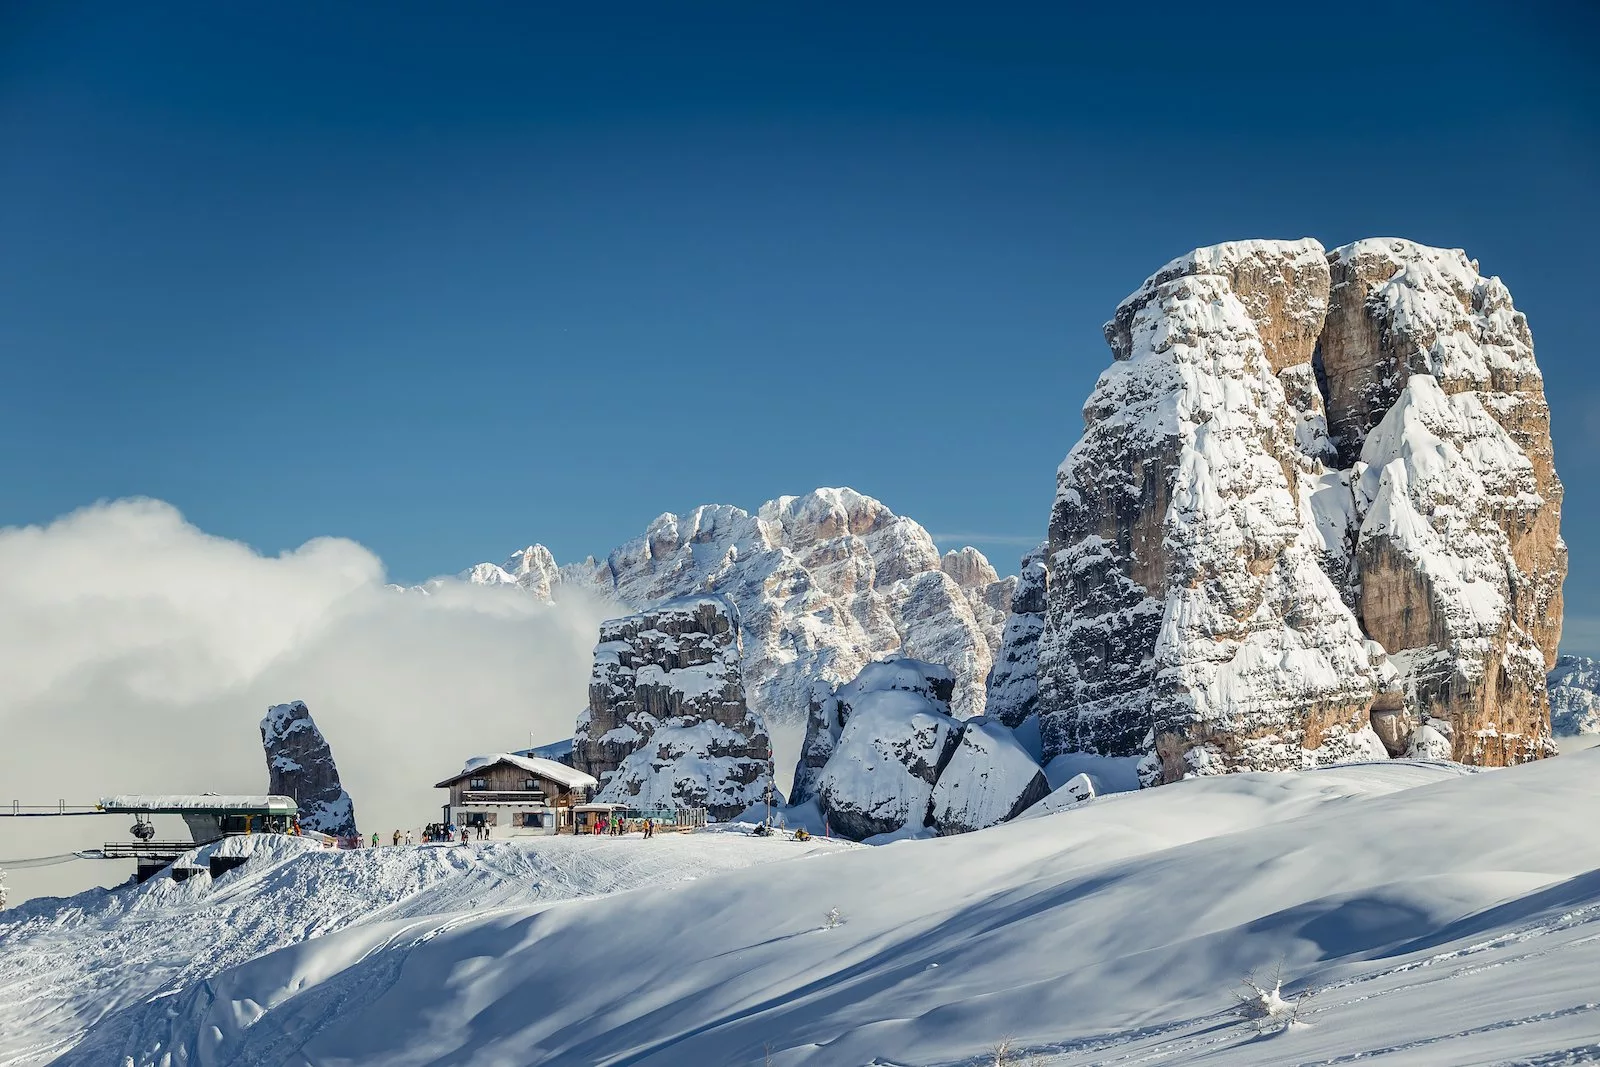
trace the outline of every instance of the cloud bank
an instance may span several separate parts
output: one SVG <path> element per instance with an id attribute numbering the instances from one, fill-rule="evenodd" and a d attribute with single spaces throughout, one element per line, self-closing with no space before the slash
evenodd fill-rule
<path id="1" fill-rule="evenodd" d="M 274 558 L 197 529 L 168 504 L 152 500 L 124 500 L 90 506 L 42 527 L 0 528 L 0 803 L 83 803 L 116 792 L 260 792 L 267 781 L 257 725 L 269 704 L 304 699 L 330 744 L 364 832 L 420 825 L 436 813 L 443 794 L 430 788 L 471 755 L 569 736 L 585 695 L 597 624 L 617 606 L 564 589 L 562 602 L 547 606 L 516 590 L 434 582 L 428 595 L 387 587 L 381 560 L 354 541 L 321 537 Z M 0 820 L 0 859 L 54 854 L 127 836 L 120 816 L 80 819 Z M 62 867 L 12 871 L 13 899 L 125 878 L 127 865 L 82 861 Z"/>

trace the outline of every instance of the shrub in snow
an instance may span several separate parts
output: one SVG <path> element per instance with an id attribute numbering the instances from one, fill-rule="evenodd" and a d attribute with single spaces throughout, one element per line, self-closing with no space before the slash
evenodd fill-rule
<path id="1" fill-rule="evenodd" d="M 1242 979 L 1239 988 L 1234 992 L 1238 1015 L 1253 1022 L 1262 1030 L 1288 1026 L 1296 1020 L 1301 1007 L 1313 994 L 1308 992 L 1289 1000 L 1282 995 L 1281 966 L 1274 974 L 1269 985 L 1258 985 L 1252 975 L 1248 974 Z"/>

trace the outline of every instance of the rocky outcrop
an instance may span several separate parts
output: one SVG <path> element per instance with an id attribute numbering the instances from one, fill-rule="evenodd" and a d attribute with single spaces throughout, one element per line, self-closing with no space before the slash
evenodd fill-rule
<path id="1" fill-rule="evenodd" d="M 986 714 L 1014 730 L 1036 714 L 1038 702 L 1038 640 L 1043 631 L 1048 589 L 1047 546 L 1042 544 L 1022 558 L 1007 620 L 987 683 Z"/>
<path id="2" fill-rule="evenodd" d="M 552 592 L 564 585 L 578 585 L 640 610 L 678 596 L 711 592 L 722 595 L 738 608 L 742 619 L 745 682 L 750 705 L 773 722 L 792 722 L 804 713 L 814 679 L 841 685 L 877 657 L 894 652 L 949 664 L 956 677 L 954 708 L 962 716 L 982 711 L 986 677 L 999 641 L 1013 580 L 996 578 L 986 559 L 973 548 L 942 557 L 925 529 L 876 500 L 848 489 L 820 489 L 799 497 L 782 497 L 764 504 L 755 514 L 727 505 L 703 505 L 684 515 L 664 514 L 651 523 L 645 535 L 616 549 L 608 557 L 565 566 L 549 581 Z M 501 567 L 463 572 L 468 580 L 502 583 L 508 579 L 537 593 L 549 567 L 530 568 L 542 577 L 531 585 L 514 575 L 531 553 L 543 560 L 549 555 L 535 545 Z"/>
<path id="3" fill-rule="evenodd" d="M 1050 526 L 1047 607 L 1037 649 L 1044 756 L 1070 751 L 1146 756 L 1141 774 L 1151 785 L 1196 773 L 1286 768 L 1447 748 L 1457 760 L 1494 765 L 1534 758 L 1548 745 L 1541 677 L 1557 636 L 1565 550 L 1558 536 L 1560 491 L 1549 456 L 1548 415 L 1524 320 L 1497 279 L 1483 279 L 1463 255 L 1397 241 L 1359 242 L 1328 255 L 1314 242 L 1237 242 L 1196 251 L 1164 267 L 1120 305 L 1105 331 L 1115 359 L 1085 406 L 1086 432 L 1061 466 Z M 1014 668 L 1002 680 L 1010 691 L 1026 692 Z"/>
<path id="4" fill-rule="evenodd" d="M 961 722 L 950 714 L 953 674 L 941 666 L 907 658 L 893 657 L 870 664 L 850 683 L 813 700 L 805 746 L 795 778 L 795 801 L 815 800 L 833 832 L 858 840 L 905 831 L 955 833 L 989 826 L 1012 817 L 1048 792 L 1041 770 L 1001 722 L 980 717 Z"/>
<path id="5" fill-rule="evenodd" d="M 1582 656 L 1562 655 L 1548 677 L 1547 684 L 1551 708 L 1552 731 L 1557 736 L 1575 736 L 1600 733 L 1600 660 Z"/>
<path id="6" fill-rule="evenodd" d="M 771 744 L 761 717 L 747 706 L 741 677 L 738 615 L 734 608 L 718 595 L 677 598 L 645 612 L 603 623 L 595 655 L 588 708 L 578 719 L 573 750 L 573 765 L 601 782 L 596 801 L 626 803 L 639 808 L 704 807 L 714 819 L 729 820 L 763 799 L 773 780 Z"/>
<path id="7" fill-rule="evenodd" d="M 354 837 L 357 833 L 353 802 L 341 783 L 329 745 L 315 724 L 305 702 L 296 701 L 270 707 L 259 725 L 269 772 L 268 794 L 295 798 L 299 808 L 299 822 L 303 828 L 338 837 Z"/>

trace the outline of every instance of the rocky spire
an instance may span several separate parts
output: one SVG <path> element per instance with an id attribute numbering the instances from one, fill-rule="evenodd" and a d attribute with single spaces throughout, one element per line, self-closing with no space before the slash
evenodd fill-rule
<path id="1" fill-rule="evenodd" d="M 334 836 L 351 837 L 357 833 L 353 802 L 343 787 L 328 744 L 315 724 L 305 703 L 295 701 L 270 707 L 260 726 L 269 773 L 268 793 L 295 798 L 299 807 L 299 821 L 302 827 Z"/>

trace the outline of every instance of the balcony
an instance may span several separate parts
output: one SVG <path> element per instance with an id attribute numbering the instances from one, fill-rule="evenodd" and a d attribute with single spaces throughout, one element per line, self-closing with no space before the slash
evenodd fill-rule
<path id="1" fill-rule="evenodd" d="M 518 805 L 525 806 L 550 804 L 546 795 L 542 790 L 464 790 L 456 803 L 460 805 Z"/>

